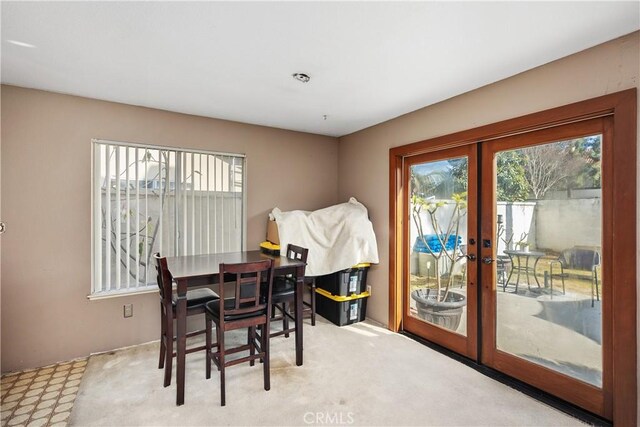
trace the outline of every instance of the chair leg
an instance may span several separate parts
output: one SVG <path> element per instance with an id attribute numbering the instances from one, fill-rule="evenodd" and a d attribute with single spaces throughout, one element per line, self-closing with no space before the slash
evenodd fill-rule
<path id="1" fill-rule="evenodd" d="M 172 374 L 173 354 L 173 319 L 169 317 L 169 313 L 167 313 L 166 330 L 166 353 L 164 383 L 164 387 L 168 387 L 171 383 Z"/>
<path id="2" fill-rule="evenodd" d="M 224 335 L 224 331 L 220 331 L 218 334 L 218 343 L 219 365 L 220 375 L 221 397 L 221 406 L 225 406 L 226 402 L 225 401 L 225 352 Z"/>
<path id="3" fill-rule="evenodd" d="M 283 318 L 283 330 L 288 330 L 289 328 L 289 320 L 285 313 L 288 313 L 288 303 L 283 301 L 282 305 L 282 309 L 283 313 L 282 312 Z M 285 338 L 289 338 L 290 334 L 287 332 L 284 334 Z"/>
<path id="4" fill-rule="evenodd" d="M 158 369 L 164 368 L 165 359 L 166 353 L 166 347 L 165 343 L 166 335 L 166 323 L 165 316 L 163 311 L 162 302 L 160 309 L 161 321 L 161 328 L 160 347 L 159 362 Z"/>
<path id="5" fill-rule="evenodd" d="M 270 343 L 268 328 L 268 324 L 264 324 L 260 327 L 262 328 L 262 332 L 261 336 L 262 340 L 262 350 L 264 354 L 262 358 L 263 362 L 264 384 L 264 389 L 268 391 L 270 388 L 270 356 L 269 341 Z"/>
<path id="6" fill-rule="evenodd" d="M 253 356 L 255 355 L 255 344 L 256 330 L 255 326 L 253 326 L 248 328 L 248 342 L 250 355 Z M 254 366 L 255 364 L 255 360 L 253 359 L 251 360 L 250 361 L 250 366 Z"/>
<path id="7" fill-rule="evenodd" d="M 566 294 L 565 287 L 564 270 L 563 266 L 561 264 L 561 279 L 563 291 L 563 295 L 565 295 Z"/>
<path id="8" fill-rule="evenodd" d="M 216 330 L 217 348 L 217 352 L 211 355 L 213 357 L 220 352 L 220 348 L 221 348 L 219 343 L 220 343 L 223 336 L 223 334 L 222 330 L 219 326 L 219 324 L 216 324 Z M 220 367 L 218 365 L 218 371 L 220 371 Z"/>
<path id="9" fill-rule="evenodd" d="M 312 326 L 315 326 L 316 320 L 316 289 L 315 280 L 314 278 L 312 283 L 311 290 L 311 322 Z"/>
<path id="10" fill-rule="evenodd" d="M 205 327 L 206 333 L 205 331 L 206 343 L 206 379 L 210 379 L 211 375 L 211 344 L 212 332 L 211 334 L 212 323 L 211 319 L 205 314 Z"/>

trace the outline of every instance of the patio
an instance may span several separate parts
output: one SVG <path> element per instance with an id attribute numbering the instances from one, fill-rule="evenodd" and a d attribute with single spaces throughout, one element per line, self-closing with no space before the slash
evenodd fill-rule
<path id="1" fill-rule="evenodd" d="M 553 295 L 542 281 L 539 289 L 532 278 L 530 290 L 522 277 L 516 294 L 513 277 L 505 292 L 501 283 L 497 284 L 497 299 L 498 305 L 497 332 L 498 348 L 560 372 L 597 386 L 602 386 L 602 351 L 601 344 L 602 322 L 601 301 L 591 301 L 591 278 L 582 271 L 566 269 L 568 275 L 565 279 L 566 294 L 562 295 L 562 288 L 560 279 L 555 279 Z M 426 277 L 412 276 L 412 289 L 435 287 L 432 280 L 427 282 Z M 538 264 L 539 275 L 543 277 L 553 257 L 543 257 Z M 466 335 L 466 306 L 460 324 L 455 332 Z M 458 288 L 461 278 L 459 278 L 453 291 L 466 294 L 466 286 Z M 413 314 L 417 316 L 415 302 L 411 300 Z"/>

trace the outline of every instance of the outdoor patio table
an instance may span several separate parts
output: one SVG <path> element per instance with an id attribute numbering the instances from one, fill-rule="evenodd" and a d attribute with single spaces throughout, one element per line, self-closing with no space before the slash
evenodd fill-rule
<path id="1" fill-rule="evenodd" d="M 517 272 L 517 276 L 515 286 L 515 290 L 516 294 L 520 278 L 520 274 L 523 273 L 526 275 L 528 288 L 530 289 L 530 273 L 532 274 L 539 289 L 541 287 L 536 272 L 536 267 L 539 259 L 545 255 L 545 252 L 531 251 L 506 250 L 503 252 L 511 258 L 512 267 L 507 279 L 503 287 L 504 291 L 509 283 L 514 272 Z M 534 258 L 533 266 L 529 266 L 529 259 Z"/>
<path id="2" fill-rule="evenodd" d="M 176 312 L 177 328 L 177 349 L 176 353 L 177 367 L 176 371 L 177 393 L 177 405 L 184 404 L 186 340 L 186 293 L 188 287 L 219 283 L 219 264 L 224 263 L 237 263 L 254 262 L 269 259 L 274 259 L 274 275 L 292 274 L 296 277 L 295 298 L 295 331 L 296 365 L 301 366 L 303 362 L 303 324 L 302 319 L 305 263 L 282 256 L 269 256 L 257 250 L 250 251 L 175 257 L 167 257 L 168 268 L 177 284 L 177 308 Z"/>

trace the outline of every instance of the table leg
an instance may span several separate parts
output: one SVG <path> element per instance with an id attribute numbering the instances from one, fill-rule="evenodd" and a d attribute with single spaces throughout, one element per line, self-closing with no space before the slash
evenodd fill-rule
<path id="1" fill-rule="evenodd" d="M 303 303 L 304 281 L 304 268 L 298 268 L 296 275 L 295 300 L 295 333 L 296 355 L 296 365 L 300 367 L 303 363 Z"/>
<path id="2" fill-rule="evenodd" d="M 541 257 L 536 257 L 534 262 L 533 269 L 533 275 L 539 289 L 540 288 L 541 288 L 538 277 L 537 278 L 536 267 L 538 262 L 540 258 Z"/>
<path id="3" fill-rule="evenodd" d="M 515 292 L 517 295 L 520 278 L 521 270 L 522 272 L 521 260 L 520 256 L 516 256 L 517 261 L 518 265 L 517 270 L 517 275 L 515 287 Z"/>
<path id="4" fill-rule="evenodd" d="M 513 272 L 515 268 L 515 263 L 512 256 L 510 255 L 508 255 L 512 266 L 510 270 L 507 278 L 505 284 L 504 282 L 503 291 L 504 293 L 506 290 L 506 288 L 510 281 L 513 274 Z"/>
<path id="5" fill-rule="evenodd" d="M 177 280 L 177 301 L 176 314 L 177 328 L 176 332 L 177 342 L 176 356 L 177 374 L 176 373 L 177 391 L 176 404 L 180 405 L 184 404 L 185 375 L 186 351 L 186 314 L 187 300 L 186 298 L 187 284 L 186 280 Z M 172 363 L 170 361 L 166 363 Z"/>

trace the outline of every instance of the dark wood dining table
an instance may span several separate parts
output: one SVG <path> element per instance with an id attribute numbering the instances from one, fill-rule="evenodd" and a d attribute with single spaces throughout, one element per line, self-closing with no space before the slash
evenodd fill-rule
<path id="1" fill-rule="evenodd" d="M 168 268 L 177 284 L 177 300 L 176 315 L 177 327 L 176 334 L 177 346 L 176 355 L 177 367 L 176 371 L 177 393 L 176 405 L 182 405 L 184 401 L 185 384 L 186 340 L 186 295 L 188 287 L 203 286 L 219 283 L 219 265 L 223 263 L 230 264 L 260 261 L 266 259 L 274 259 L 274 275 L 292 274 L 296 277 L 295 298 L 295 333 L 296 365 L 301 366 L 303 362 L 303 325 L 302 318 L 305 263 L 282 256 L 271 256 L 256 250 L 250 251 L 184 256 L 167 257 Z"/>

